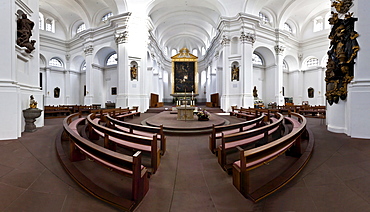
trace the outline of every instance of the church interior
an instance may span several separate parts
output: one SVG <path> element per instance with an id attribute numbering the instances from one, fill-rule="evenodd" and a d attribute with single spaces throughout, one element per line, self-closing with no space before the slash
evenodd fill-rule
<path id="1" fill-rule="evenodd" d="M 370 132 L 368 128 L 370 96 L 370 78 L 368 72 L 367 44 L 370 40 L 370 30 L 367 26 L 369 2 L 365 0 L 265 0 L 203 0 L 93 0 L 8 0 L 0 5 L 2 34 L 0 97 L 4 100 L 0 131 L 0 211 L 370 211 L 369 185 L 370 169 Z"/>

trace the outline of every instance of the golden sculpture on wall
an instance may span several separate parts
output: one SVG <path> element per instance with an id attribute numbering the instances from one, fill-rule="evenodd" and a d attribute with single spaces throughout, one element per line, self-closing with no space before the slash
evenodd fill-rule
<path id="1" fill-rule="evenodd" d="M 338 103 L 340 99 L 345 100 L 347 96 L 347 87 L 353 78 L 354 74 L 354 61 L 360 48 L 357 41 L 358 33 L 354 29 L 354 24 L 358 19 L 352 17 L 353 13 L 348 12 L 351 6 L 353 5 L 352 0 L 341 0 L 339 1 L 333 1 L 332 7 L 336 9 L 337 13 L 332 11 L 332 17 L 328 19 L 329 23 L 332 27 L 329 37 L 330 41 L 330 47 L 328 53 L 328 60 L 326 68 L 326 75 L 325 79 L 326 83 L 326 98 L 329 104 Z M 339 14 L 344 15 L 344 19 L 341 19 Z"/>
<path id="2" fill-rule="evenodd" d="M 232 78 L 231 76 L 231 81 L 235 81 L 233 80 L 239 81 L 239 67 L 238 67 L 235 65 L 234 64 L 231 70 L 231 74 Z"/>
<path id="3" fill-rule="evenodd" d="M 186 48 L 182 48 L 179 53 L 171 57 L 172 61 L 172 75 L 171 79 L 172 89 L 172 94 L 179 93 L 190 93 L 192 92 L 198 94 L 198 65 L 197 63 L 198 57 L 195 56 L 189 53 L 189 50 Z"/>
<path id="4" fill-rule="evenodd" d="M 136 80 L 138 80 L 138 70 L 136 66 L 137 65 L 134 65 L 130 67 L 130 69 L 131 81 Z"/>

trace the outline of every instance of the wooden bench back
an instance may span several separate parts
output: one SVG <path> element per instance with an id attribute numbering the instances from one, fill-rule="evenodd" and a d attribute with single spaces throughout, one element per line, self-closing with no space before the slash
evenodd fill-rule
<path id="1" fill-rule="evenodd" d="M 278 152 L 279 150 L 287 145 L 291 144 L 298 138 L 299 138 L 306 129 L 307 120 L 301 115 L 293 112 L 290 114 L 296 116 L 300 120 L 301 124 L 296 130 L 294 130 L 288 134 L 276 140 L 261 146 L 252 149 L 246 150 L 241 152 L 241 162 L 240 166 L 242 171 L 246 169 L 246 164 L 249 163 L 255 162 L 259 160 L 268 154 L 271 154 L 271 152 Z M 247 168 L 250 170 L 259 166 L 268 161 L 263 161 L 254 166 Z"/>
<path id="2" fill-rule="evenodd" d="M 220 132 L 229 130 L 238 129 L 239 128 L 241 132 L 243 128 L 243 127 L 258 123 L 264 120 L 264 115 L 262 115 L 256 118 L 251 120 L 238 123 L 226 125 L 218 126 L 213 125 L 213 128 L 212 133 L 214 134 Z"/>
<path id="3" fill-rule="evenodd" d="M 68 138 L 70 142 L 70 151 L 74 151 L 79 150 L 98 163 L 116 172 L 129 177 L 132 178 L 131 199 L 127 200 L 109 200 L 118 205 L 126 210 L 132 208 L 136 203 L 132 204 L 131 201 L 138 202 L 143 199 L 148 190 L 149 184 L 147 176 L 147 169 L 142 166 L 141 152 L 137 151 L 133 156 L 115 152 L 98 145 L 82 137 L 68 126 L 76 118 L 82 115 L 77 113 L 69 116 L 63 120 L 64 133 Z M 92 188 L 85 185 L 85 178 L 81 177 L 81 174 L 73 169 L 68 171 L 78 183 L 82 185 L 83 187 L 101 198 L 106 199 L 109 195 L 106 191 L 101 192 L 95 187 Z M 67 170 L 70 167 L 66 167 Z"/>
<path id="4" fill-rule="evenodd" d="M 152 142 L 156 143 L 157 141 L 157 135 L 155 134 L 154 133 L 152 138 L 150 138 L 133 134 L 127 133 L 109 128 L 101 125 L 94 122 L 93 119 L 95 119 L 95 114 L 91 114 L 87 116 L 87 118 L 88 124 L 94 128 L 95 129 L 103 133 L 113 137 L 121 139 L 127 141 L 141 144 L 145 145 L 152 146 Z"/>
<path id="5" fill-rule="evenodd" d="M 278 119 L 277 121 L 267 125 L 250 130 L 237 133 L 228 135 L 224 135 L 222 139 L 223 139 L 223 143 L 231 142 L 244 139 L 258 135 L 263 134 L 268 132 L 268 131 L 280 126 L 282 124 L 283 118 L 282 114 L 278 113 L 277 112 Z"/>
<path id="6" fill-rule="evenodd" d="M 107 119 L 112 123 L 120 126 L 125 127 L 129 129 L 136 130 L 153 133 L 157 133 L 163 135 L 164 135 L 163 130 L 163 125 L 160 125 L 160 127 L 148 126 L 141 125 L 127 122 L 121 121 L 116 119 L 109 115 L 106 115 Z"/>

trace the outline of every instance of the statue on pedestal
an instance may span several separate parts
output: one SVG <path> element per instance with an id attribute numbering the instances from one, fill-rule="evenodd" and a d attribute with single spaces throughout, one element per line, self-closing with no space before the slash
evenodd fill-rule
<path id="1" fill-rule="evenodd" d="M 258 95 L 257 91 L 256 86 L 254 86 L 253 93 L 253 97 L 256 99 L 258 99 Z"/>
<path id="2" fill-rule="evenodd" d="M 34 98 L 32 94 L 30 97 L 30 108 L 37 108 L 37 102 Z"/>
<path id="3" fill-rule="evenodd" d="M 34 22 L 28 19 L 26 14 L 22 14 L 21 19 L 20 17 L 17 21 L 17 38 L 16 42 L 19 46 L 28 48 L 27 49 L 26 52 L 29 53 L 31 53 L 35 48 L 34 46 L 36 42 L 35 40 L 30 40 L 30 38 L 32 35 L 32 30 L 34 26 Z"/>
<path id="4" fill-rule="evenodd" d="M 37 120 L 35 119 L 41 116 L 41 114 L 42 110 L 37 108 L 37 102 L 34 98 L 32 94 L 30 97 L 30 105 L 29 103 L 30 108 L 23 110 L 23 115 L 25 119 L 26 124 L 25 127 L 25 132 L 32 132 L 36 131 L 36 125 L 33 123 Z"/>

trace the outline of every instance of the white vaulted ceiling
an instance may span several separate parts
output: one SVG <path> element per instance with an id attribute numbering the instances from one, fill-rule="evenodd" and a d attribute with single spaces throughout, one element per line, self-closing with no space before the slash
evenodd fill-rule
<path id="1" fill-rule="evenodd" d="M 330 11 L 330 0 L 238 0 L 40 0 L 40 11 L 48 13 L 54 16 L 57 21 L 63 26 L 68 40 L 73 34 L 71 32 L 73 24 L 79 21 L 85 22 L 87 28 L 97 26 L 97 17 L 103 13 L 102 11 L 111 11 L 115 15 L 126 12 L 131 12 L 134 14 L 136 10 L 140 9 L 142 14 L 146 14 L 153 26 L 153 33 L 159 44 L 162 48 L 175 49 L 179 50 L 184 47 L 191 49 L 198 49 L 198 51 L 203 47 L 207 49 L 211 41 L 216 34 L 218 25 L 221 17 L 234 17 L 239 13 L 247 13 L 257 16 L 261 10 L 268 11 L 273 18 L 272 28 L 281 28 L 287 20 L 295 24 L 297 33 L 296 34 L 297 38 L 301 37 L 300 33 L 304 32 L 304 27 L 319 14 Z"/>

